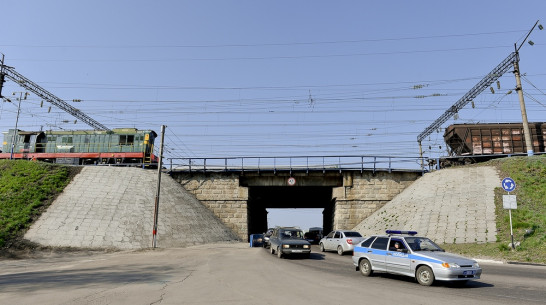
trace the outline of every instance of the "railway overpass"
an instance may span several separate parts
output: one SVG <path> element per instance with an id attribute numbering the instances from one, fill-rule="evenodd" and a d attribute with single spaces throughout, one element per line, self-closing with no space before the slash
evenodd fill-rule
<path id="1" fill-rule="evenodd" d="M 242 239 L 246 239 L 249 234 L 266 232 L 268 226 L 266 209 L 285 208 L 323 208 L 323 227 L 325 231 L 336 229 L 351 229 L 392 199 L 423 174 L 416 158 L 402 158 L 371 156 L 315 157 L 296 157 L 254 158 L 193 158 L 170 160 L 165 165 L 169 170 L 169 174 L 194 196 Z"/>
<path id="2" fill-rule="evenodd" d="M 208 160 L 205 168 L 205 160 L 163 170 L 159 211 L 159 247 L 168 248 L 223 241 L 247 240 L 248 234 L 261 233 L 267 226 L 266 208 L 304 208 L 312 207 L 324 209 L 323 229 L 354 229 L 365 235 L 374 234 L 388 228 L 413 229 L 440 242 L 485 242 L 495 240 L 496 231 L 495 223 L 494 188 L 499 186 L 500 178 L 492 166 L 452 168 L 424 174 L 419 170 L 401 167 L 401 163 L 386 159 L 382 165 L 377 157 L 376 163 L 352 163 L 339 157 L 337 165 L 327 162 L 318 164 L 305 158 L 305 166 L 295 160 L 282 159 L 279 163 L 292 161 L 292 166 L 264 166 L 249 166 L 249 160 L 236 160 L 238 164 L 247 164 L 243 167 L 229 166 L 230 160 Z M 151 247 L 155 191 L 157 171 L 129 167 L 107 166 L 85 166 L 48 209 L 31 227 L 25 235 L 26 239 L 46 246 L 67 247 L 134 249 Z M 382 167 L 390 162 L 398 167 Z M 219 167 L 215 162 L 229 165 Z"/>

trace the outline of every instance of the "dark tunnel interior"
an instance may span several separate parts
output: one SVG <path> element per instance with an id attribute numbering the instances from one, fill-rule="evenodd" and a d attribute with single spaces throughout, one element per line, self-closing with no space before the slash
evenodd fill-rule
<path id="1" fill-rule="evenodd" d="M 271 208 L 320 208 L 324 209 L 322 226 L 324 232 L 330 232 L 333 226 L 333 217 L 334 201 L 332 198 L 332 187 L 318 186 L 253 186 L 249 188 L 248 211 L 248 234 L 264 233 L 268 228 L 267 217 L 267 213 L 266 209 Z"/>

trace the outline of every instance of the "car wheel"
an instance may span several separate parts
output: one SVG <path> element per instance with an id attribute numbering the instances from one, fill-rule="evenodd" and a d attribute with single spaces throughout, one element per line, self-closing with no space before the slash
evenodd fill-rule
<path id="1" fill-rule="evenodd" d="M 272 246 L 270 246 L 270 252 L 271 254 L 275 254 L 275 252 Z"/>
<path id="2" fill-rule="evenodd" d="M 338 255 L 343 256 L 344 254 L 344 252 L 342 246 L 338 246 L 337 251 Z"/>
<path id="3" fill-rule="evenodd" d="M 281 257 L 283 256 L 281 251 L 280 248 L 277 248 L 277 252 L 276 250 L 277 254 L 278 259 L 279 258 L 283 258 Z"/>
<path id="4" fill-rule="evenodd" d="M 373 272 L 372 267 L 370 263 L 367 259 L 362 259 L 359 263 L 359 269 L 362 275 L 366 276 L 370 276 Z"/>
<path id="5" fill-rule="evenodd" d="M 320 243 L 320 250 L 321 252 L 325 252 L 325 249 L 323 243 Z"/>
<path id="6" fill-rule="evenodd" d="M 426 266 L 422 266 L 417 269 L 416 276 L 418 283 L 424 286 L 429 286 L 433 284 L 435 277 L 433 272 L 430 267 Z"/>

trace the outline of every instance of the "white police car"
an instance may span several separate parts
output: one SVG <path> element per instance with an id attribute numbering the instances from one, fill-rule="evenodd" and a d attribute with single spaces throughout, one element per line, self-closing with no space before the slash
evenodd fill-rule
<path id="1" fill-rule="evenodd" d="M 481 278 L 482 269 L 476 261 L 453 254 L 447 253 L 431 240 L 425 237 L 417 237 L 415 231 L 404 231 L 386 230 L 387 235 L 373 236 L 363 241 L 355 246 L 352 259 L 357 271 L 366 276 L 371 275 L 374 271 L 391 273 L 415 277 L 420 285 L 431 286 L 434 280 L 445 281 L 460 281 L 464 282 Z"/>

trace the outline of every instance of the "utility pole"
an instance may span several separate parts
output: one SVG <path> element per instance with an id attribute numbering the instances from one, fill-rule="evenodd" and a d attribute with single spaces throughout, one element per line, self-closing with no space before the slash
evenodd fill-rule
<path id="1" fill-rule="evenodd" d="M 158 222 L 159 202 L 160 192 L 161 180 L 162 160 L 164 141 L 164 136 L 166 125 L 162 125 L 161 128 L 161 141 L 159 154 L 158 167 L 158 179 L 156 195 L 155 200 L 154 221 L 153 228 L 153 235 L 152 246 L 155 250 L 157 240 Z"/>
<path id="2" fill-rule="evenodd" d="M 518 94 L 521 112 L 522 118 L 523 127 L 524 135 L 528 157 L 534 155 L 532 141 L 529 128 L 526 110 L 523 93 L 520 76 L 519 63 L 519 53 L 514 62 L 514 73 L 516 80 L 516 90 Z"/>
<path id="3" fill-rule="evenodd" d="M 530 35 L 536 26 L 538 25 L 539 21 L 537 21 L 522 42 L 518 48 L 516 44 L 514 44 L 515 52 L 516 56 L 513 64 L 514 68 L 514 73 L 516 80 L 516 90 L 518 94 L 522 119 L 522 121 L 526 146 L 528 156 L 532 156 L 534 154 L 533 149 L 533 145 L 529 127 L 523 93 L 520 76 L 519 61 L 519 51 Z M 538 28 L 542 29 L 542 25 Z"/>
<path id="4" fill-rule="evenodd" d="M 5 81 L 4 70 L 4 59 L 5 55 L 2 53 L 0 53 L 2 56 L 0 63 L 0 100 L 3 96 L 2 95 L 2 91 L 3 85 Z"/>
<path id="5" fill-rule="evenodd" d="M 20 96 L 17 98 L 18 102 L 18 107 L 16 119 L 15 128 L 12 139 L 12 143 L 10 156 L 10 160 L 14 159 L 13 158 L 14 150 L 17 138 L 18 132 L 18 121 L 20 112 L 20 108 L 23 92 L 18 92 Z M 25 101 L 28 95 L 28 92 L 25 92 L 24 94 L 25 96 L 24 97 Z M 16 95 L 17 92 L 14 92 L 13 95 Z"/>

